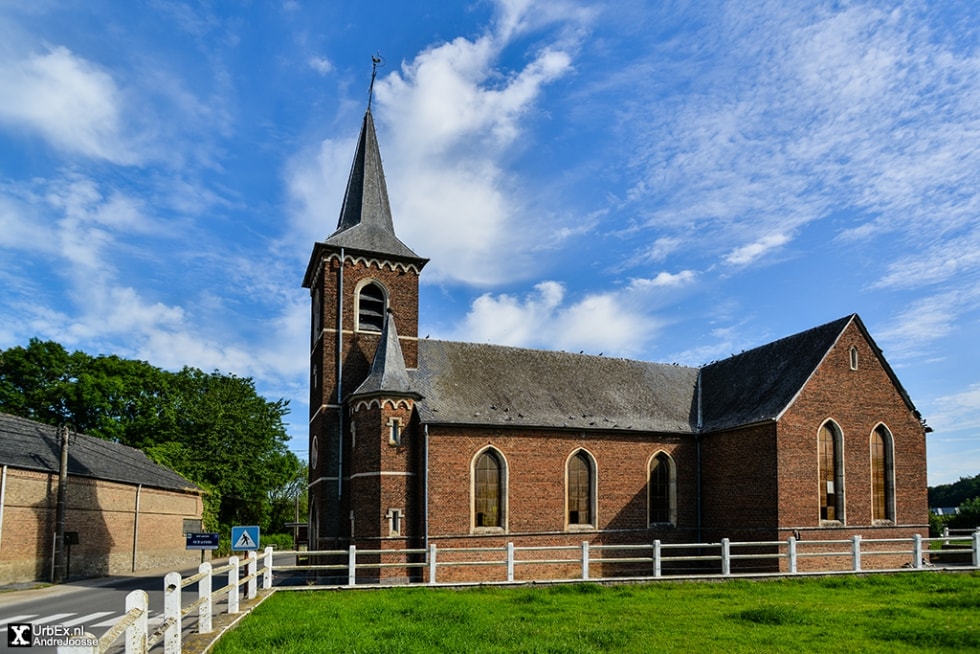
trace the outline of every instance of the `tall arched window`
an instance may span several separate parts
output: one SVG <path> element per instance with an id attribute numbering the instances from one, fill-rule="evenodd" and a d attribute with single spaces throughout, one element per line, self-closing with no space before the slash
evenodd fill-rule
<path id="1" fill-rule="evenodd" d="M 386 305 L 386 298 L 384 290 L 380 285 L 374 282 L 369 282 L 362 287 L 358 294 L 358 329 L 362 331 L 369 331 L 380 332 L 383 328 Z"/>
<path id="2" fill-rule="evenodd" d="M 890 433 L 884 425 L 877 425 L 871 437 L 872 521 L 895 521 L 895 508 L 893 482 L 894 472 L 894 462 L 893 441 Z"/>
<path id="3" fill-rule="evenodd" d="M 504 471 L 501 458 L 494 450 L 488 449 L 479 455 L 474 466 L 474 523 L 476 527 L 503 527 Z"/>
<path id="4" fill-rule="evenodd" d="M 567 501 L 568 525 L 593 525 L 593 466 L 589 455 L 583 451 L 579 451 L 569 459 L 567 470 Z"/>
<path id="5" fill-rule="evenodd" d="M 844 522 L 844 485 L 843 481 L 842 438 L 840 431 L 833 422 L 828 421 L 820 428 L 818 440 L 818 466 L 820 505 L 820 520 Z"/>
<path id="6" fill-rule="evenodd" d="M 648 492 L 649 524 L 666 523 L 674 523 L 675 489 L 674 469 L 669 456 L 665 453 L 661 452 L 651 459 L 649 469 Z"/>

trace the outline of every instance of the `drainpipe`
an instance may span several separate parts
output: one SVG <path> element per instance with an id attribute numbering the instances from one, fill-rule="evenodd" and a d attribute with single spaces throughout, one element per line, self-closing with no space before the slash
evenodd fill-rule
<path id="1" fill-rule="evenodd" d="M 343 324 L 344 296 L 345 292 L 344 285 L 345 250 L 341 246 L 338 286 L 337 342 L 337 379 L 336 383 L 337 395 L 336 400 L 338 408 L 337 469 L 337 502 L 338 538 L 340 534 L 340 513 L 343 477 L 342 472 L 344 429 L 344 409 L 342 397 L 343 349 Z"/>
<path id="2" fill-rule="evenodd" d="M 142 484 L 139 484 L 137 488 L 135 506 L 132 558 L 132 570 L 134 573 L 137 569 L 138 537 L 140 504 Z"/>
<path id="3" fill-rule="evenodd" d="M 2 543 L 3 513 L 4 514 L 5 499 L 8 470 L 8 466 L 4 465 L 2 469 L 2 474 L 0 474 L 0 543 Z"/>
<path id="4" fill-rule="evenodd" d="M 703 425 L 702 402 L 702 370 L 699 368 L 697 380 L 697 422 L 695 438 L 696 438 L 696 504 L 697 526 L 697 542 L 702 542 L 702 431 Z"/>
<path id="5" fill-rule="evenodd" d="M 426 557 L 428 556 L 429 536 L 429 433 L 428 424 L 423 425 L 423 443 L 423 453 L 424 459 L 423 464 L 424 468 L 423 481 L 424 486 L 423 491 L 423 515 L 424 531 L 423 535 L 424 543 L 423 547 L 426 551 Z"/>

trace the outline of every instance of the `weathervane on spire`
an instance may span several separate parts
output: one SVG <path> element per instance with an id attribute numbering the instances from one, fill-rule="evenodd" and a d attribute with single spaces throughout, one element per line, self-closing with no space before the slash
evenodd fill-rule
<path id="1" fill-rule="evenodd" d="M 371 81 L 369 89 L 368 110 L 370 111 L 373 98 L 373 88 L 377 72 L 377 68 L 380 66 L 384 66 L 384 59 L 380 56 L 380 52 L 379 52 L 372 56 L 372 72 Z"/>

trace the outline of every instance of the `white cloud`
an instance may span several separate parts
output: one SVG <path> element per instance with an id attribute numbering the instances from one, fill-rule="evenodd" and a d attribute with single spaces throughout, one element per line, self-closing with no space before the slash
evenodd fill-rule
<path id="1" fill-rule="evenodd" d="M 765 255 L 769 252 L 782 246 L 789 242 L 790 238 L 786 235 L 781 233 L 765 235 L 757 241 L 734 249 L 727 255 L 724 258 L 725 263 L 736 266 L 742 266 L 749 265 Z"/>
<path id="2" fill-rule="evenodd" d="M 674 274 L 663 272 L 650 279 L 635 279 L 621 289 L 586 294 L 578 299 L 568 299 L 564 285 L 554 281 L 541 282 L 524 296 L 484 294 L 475 300 L 455 337 L 466 340 L 508 345 L 598 353 L 620 356 L 637 355 L 654 340 L 668 320 L 658 315 L 657 311 L 671 300 L 679 289 L 688 288 L 697 278 L 691 270 Z"/>
<path id="3" fill-rule="evenodd" d="M 127 145 L 121 120 L 121 95 L 113 79 L 109 74 L 63 47 L 56 47 L 46 54 L 34 55 L 15 61 L 1 62 L 0 75 L 0 121 L 38 133 L 57 149 L 122 164 L 136 163 L 139 155 Z"/>
<path id="4" fill-rule="evenodd" d="M 313 56 L 308 61 L 308 66 L 321 75 L 325 75 L 331 72 L 334 68 L 332 63 L 328 59 L 318 56 Z"/>

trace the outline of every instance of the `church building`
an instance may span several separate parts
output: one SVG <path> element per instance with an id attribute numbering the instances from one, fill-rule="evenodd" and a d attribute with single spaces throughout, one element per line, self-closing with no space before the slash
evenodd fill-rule
<path id="1" fill-rule="evenodd" d="M 315 245 L 302 283 L 311 293 L 309 490 L 310 549 L 414 550 L 499 547 L 509 542 L 521 547 L 669 543 L 799 540 L 903 538 L 927 534 L 926 426 L 859 316 L 855 313 L 700 368 L 561 352 L 419 338 L 419 277 L 427 261 L 396 237 L 371 110 L 365 114 L 336 231 Z M 501 578 L 477 566 L 454 569 L 458 579 Z M 421 571 L 402 568 L 400 575 L 418 579 Z M 800 567 L 823 565 L 817 558 Z"/>

